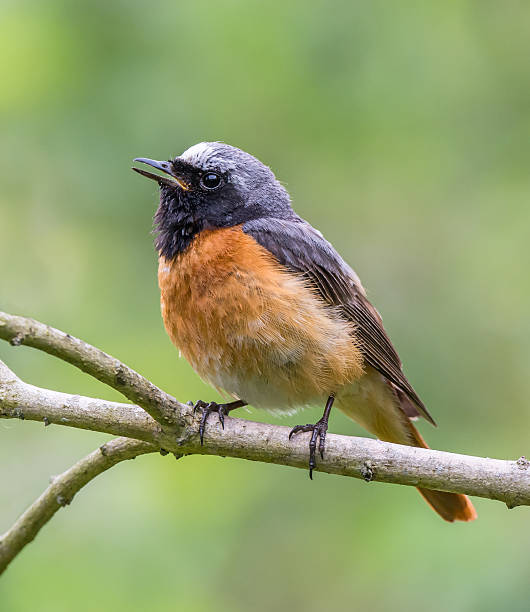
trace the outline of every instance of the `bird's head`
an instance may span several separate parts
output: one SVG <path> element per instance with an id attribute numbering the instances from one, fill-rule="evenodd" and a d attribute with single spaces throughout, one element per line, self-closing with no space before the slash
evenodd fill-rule
<path id="1" fill-rule="evenodd" d="M 219 142 L 203 142 L 193 146 L 176 158 L 165 161 L 157 161 L 146 158 L 137 158 L 133 161 L 145 163 L 165 174 L 161 175 L 138 168 L 132 169 L 144 176 L 158 182 L 160 189 L 160 203 L 155 217 L 156 247 L 160 254 L 169 259 L 173 258 L 190 244 L 196 234 L 205 229 L 235 226 L 252 219 L 267 217 L 287 218 L 293 214 L 288 193 L 276 179 L 272 171 L 253 156 L 235 147 Z"/>

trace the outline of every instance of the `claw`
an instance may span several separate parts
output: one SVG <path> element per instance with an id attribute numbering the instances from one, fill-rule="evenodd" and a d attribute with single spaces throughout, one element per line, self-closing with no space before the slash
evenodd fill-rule
<path id="1" fill-rule="evenodd" d="M 198 400 L 194 405 L 191 401 L 191 403 L 193 406 L 193 413 L 194 413 L 200 408 L 206 408 L 207 404 L 207 403 L 202 400 Z"/>
<path id="2" fill-rule="evenodd" d="M 210 414 L 214 409 L 212 407 L 213 402 L 209 403 L 204 406 L 200 406 L 203 408 L 203 412 L 199 428 L 199 431 L 201 446 L 205 443 L 203 439 L 204 437 L 205 426 L 208 418 Z"/>
<path id="3" fill-rule="evenodd" d="M 298 434 L 296 433 L 312 431 L 315 425 L 311 424 L 307 424 L 305 425 L 298 425 L 292 428 L 292 429 L 289 434 L 289 440 L 290 440 L 292 436 Z"/>
<path id="4" fill-rule="evenodd" d="M 321 458 L 324 459 L 325 444 L 329 415 L 333 403 L 334 397 L 332 394 L 328 399 L 324 413 L 322 417 L 318 422 L 314 424 L 298 425 L 292 428 L 289 434 L 289 440 L 295 435 L 301 432 L 312 432 L 309 444 L 309 476 L 312 481 L 313 477 L 313 471 L 316 467 L 316 459 L 317 437 L 319 441 L 318 447 Z"/>
<path id="5" fill-rule="evenodd" d="M 199 408 L 203 410 L 199 426 L 199 432 L 201 447 L 204 443 L 204 434 L 206 425 L 208 418 L 212 412 L 217 412 L 219 420 L 224 430 L 225 416 L 232 410 L 247 405 L 243 400 L 238 400 L 225 404 L 219 404 L 215 402 L 209 402 L 209 403 L 199 400 L 193 405 L 193 410 L 194 414 Z"/>
<path id="6" fill-rule="evenodd" d="M 321 431 L 320 435 L 319 444 L 319 452 L 322 460 L 324 459 L 324 455 L 325 445 L 326 435 L 327 431 L 325 431 L 327 430 Z"/>

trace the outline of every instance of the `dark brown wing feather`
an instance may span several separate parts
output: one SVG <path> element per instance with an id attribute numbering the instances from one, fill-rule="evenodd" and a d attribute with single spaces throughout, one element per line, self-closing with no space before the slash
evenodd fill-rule
<path id="1" fill-rule="evenodd" d="M 416 415 L 410 403 L 407 412 L 408 416 L 422 415 L 433 424 L 435 423 L 422 402 L 404 375 L 400 359 L 384 329 L 380 315 L 367 299 L 362 286 L 356 274 L 316 229 L 298 217 L 287 219 L 264 218 L 247 222 L 243 226 L 243 230 L 274 255 L 281 264 L 306 277 L 314 286 L 326 302 L 340 309 L 348 319 L 355 323 L 357 328 L 356 333 L 361 343 L 361 349 L 366 362 L 377 370 L 411 400 L 417 409 Z"/>

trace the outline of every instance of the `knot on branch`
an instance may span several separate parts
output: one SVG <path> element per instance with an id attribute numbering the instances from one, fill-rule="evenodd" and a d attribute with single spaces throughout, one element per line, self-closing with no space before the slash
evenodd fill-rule
<path id="1" fill-rule="evenodd" d="M 375 477 L 375 469 L 371 462 L 369 461 L 365 461 L 363 465 L 361 466 L 360 471 L 362 478 L 367 482 L 371 482 Z"/>
<path id="2" fill-rule="evenodd" d="M 519 469 L 526 470 L 530 467 L 530 462 L 525 456 L 521 456 L 517 461 L 516 463 L 519 468 Z"/>
<path id="3" fill-rule="evenodd" d="M 120 364 L 116 367 L 115 374 L 115 383 L 120 386 L 123 386 L 127 384 L 128 380 L 126 369 L 122 364 Z"/>
<path id="4" fill-rule="evenodd" d="M 18 332 L 18 333 L 11 338 L 10 337 L 9 343 L 13 346 L 20 346 L 24 341 L 26 337 L 26 335 L 22 332 Z"/>

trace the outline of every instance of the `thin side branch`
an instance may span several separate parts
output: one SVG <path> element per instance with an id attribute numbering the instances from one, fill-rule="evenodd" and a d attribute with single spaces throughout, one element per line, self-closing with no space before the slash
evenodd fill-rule
<path id="1" fill-rule="evenodd" d="M 83 341 L 59 330 L 32 319 L 13 315 L 0 311 L 0 338 L 6 340 L 13 346 L 26 345 L 43 351 L 61 359 L 77 367 L 88 374 L 118 391 L 128 399 L 140 406 L 158 422 L 167 425 L 174 424 L 182 405 L 173 397 L 160 389 L 136 372 L 115 358 Z"/>
<path id="2" fill-rule="evenodd" d="M 59 476 L 54 477 L 50 485 L 38 499 L 24 512 L 10 529 L 0 537 L 0 575 L 24 547 L 32 541 L 41 529 L 54 515 L 61 508 L 70 504 L 76 493 L 98 475 L 122 461 L 135 458 L 140 455 L 157 451 L 157 447 L 144 442 L 123 438 L 117 438 L 105 444 L 81 460 Z"/>

